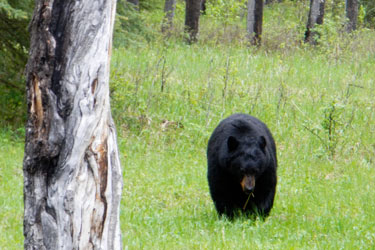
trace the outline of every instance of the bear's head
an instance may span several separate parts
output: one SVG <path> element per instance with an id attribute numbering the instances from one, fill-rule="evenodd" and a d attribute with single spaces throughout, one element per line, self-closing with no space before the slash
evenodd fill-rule
<path id="1" fill-rule="evenodd" d="M 253 193 L 256 185 L 256 181 L 262 174 L 265 170 L 267 166 L 266 145 L 266 140 L 264 136 L 248 137 L 250 136 L 241 137 L 229 136 L 227 140 L 228 159 L 227 166 L 228 170 L 235 178 L 241 186 L 243 191 L 247 194 Z"/>

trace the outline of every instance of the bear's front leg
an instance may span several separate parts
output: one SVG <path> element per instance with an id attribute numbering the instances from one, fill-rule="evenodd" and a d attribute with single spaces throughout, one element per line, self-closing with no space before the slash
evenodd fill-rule
<path id="1" fill-rule="evenodd" d="M 256 198 L 255 203 L 256 206 L 258 211 L 257 211 L 260 215 L 261 216 L 265 218 L 265 217 L 269 216 L 270 211 L 273 206 L 273 203 L 275 194 L 275 190 L 269 189 L 267 193 L 263 193 L 264 196 L 260 199 L 257 199 L 257 197 L 254 198 Z"/>
<path id="2" fill-rule="evenodd" d="M 233 205 L 229 205 L 228 202 L 222 201 L 216 201 L 215 204 L 216 209 L 220 217 L 225 216 L 231 219 L 234 217 L 235 212 L 235 207 Z"/>

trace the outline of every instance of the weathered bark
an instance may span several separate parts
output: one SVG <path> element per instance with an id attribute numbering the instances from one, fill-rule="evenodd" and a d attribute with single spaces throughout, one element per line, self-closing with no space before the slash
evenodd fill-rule
<path id="1" fill-rule="evenodd" d="M 176 0 L 165 0 L 165 4 L 164 9 L 165 15 L 162 26 L 162 32 L 164 33 L 168 32 L 172 29 L 173 23 L 173 19 L 175 14 Z"/>
<path id="2" fill-rule="evenodd" d="M 261 41 L 262 30 L 263 8 L 263 0 L 248 0 L 247 6 L 248 10 L 247 17 L 247 31 L 248 39 L 251 45 L 260 45 Z"/>
<path id="3" fill-rule="evenodd" d="M 113 25 L 117 1 L 97 0 L 66 1 L 62 0 L 37 0 L 32 21 L 30 26 L 31 40 L 29 59 L 26 69 L 27 87 L 28 120 L 26 126 L 25 152 L 23 165 L 24 179 L 24 249 L 121 249 L 121 235 L 119 223 L 119 212 L 122 184 L 121 169 L 118 154 L 115 127 L 111 116 L 109 94 L 109 72 Z"/>
<path id="4" fill-rule="evenodd" d="M 312 44 L 316 44 L 316 38 L 319 34 L 317 32 L 313 31 L 313 29 L 317 24 L 319 25 L 323 24 L 324 14 L 325 0 L 310 0 L 310 7 L 307 25 L 307 28 L 305 34 L 305 42 L 308 42 Z"/>
<path id="5" fill-rule="evenodd" d="M 348 19 L 347 25 L 346 26 L 347 32 L 351 32 L 354 30 L 356 30 L 357 26 L 358 13 L 359 1 L 357 0 L 346 0 L 346 16 Z"/>
<path id="6" fill-rule="evenodd" d="M 185 30 L 188 34 L 189 35 L 188 40 L 189 43 L 193 43 L 197 41 L 197 36 L 199 29 L 199 21 L 201 6 L 201 0 L 186 0 L 186 4 L 185 23 Z"/>

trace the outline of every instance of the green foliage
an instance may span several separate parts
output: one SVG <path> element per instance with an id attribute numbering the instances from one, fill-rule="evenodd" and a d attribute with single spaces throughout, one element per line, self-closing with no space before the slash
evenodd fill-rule
<path id="1" fill-rule="evenodd" d="M 28 24 L 30 20 L 33 1 L 29 0 L 18 1 L 14 0 L 0 0 L 0 30 L 1 34 L 0 39 L 0 116 L 3 119 L 1 123 L 14 124 L 22 122 L 25 117 L 25 101 L 24 96 L 25 92 L 23 71 L 27 60 L 27 52 L 29 45 L 29 35 L 27 29 Z"/>
<path id="2" fill-rule="evenodd" d="M 221 1 L 207 1 L 206 6 L 206 15 L 201 15 L 199 29 L 200 29 L 198 41 L 203 44 L 214 45 L 220 43 L 225 43 L 229 44 L 236 43 L 242 43 L 246 34 L 245 30 L 246 30 L 245 22 L 246 16 L 246 1 L 242 0 L 241 1 L 235 0 L 224 1 L 220 0 Z"/>
<path id="3" fill-rule="evenodd" d="M 321 156 L 328 155 L 331 159 L 335 159 L 337 147 L 344 142 L 347 137 L 346 130 L 350 127 L 356 111 L 356 105 L 352 103 L 348 103 L 348 98 L 345 102 L 335 99 L 321 108 L 322 114 L 322 119 L 319 124 L 312 124 L 311 120 L 306 120 L 304 126 L 311 134 L 317 137 L 321 143 L 323 150 L 316 155 Z M 348 85 L 348 90 L 350 89 L 352 85 Z"/>
<path id="4" fill-rule="evenodd" d="M 164 5 L 164 0 L 139 0 L 140 10 L 147 10 L 149 11 L 162 10 Z"/>
<path id="5" fill-rule="evenodd" d="M 119 0 L 117 3 L 117 12 L 114 30 L 114 47 L 127 47 L 131 45 L 136 46 L 141 46 L 145 43 L 149 42 L 153 37 L 153 31 L 148 24 L 144 14 L 148 11 L 140 9 L 141 10 L 136 9 L 134 5 L 126 0 Z"/>
<path id="6" fill-rule="evenodd" d="M 363 14 L 364 14 L 364 24 L 369 27 L 374 28 L 375 26 L 375 1 L 371 0 L 360 0 L 360 3 L 362 7 L 361 9 Z"/>
<path id="7" fill-rule="evenodd" d="M 245 0 L 219 0 L 215 1 L 207 1 L 206 8 L 206 12 L 207 16 L 212 18 L 214 21 L 218 21 L 224 24 L 233 24 L 239 22 L 242 17 L 246 16 L 246 5 L 247 1 Z"/>
<path id="8" fill-rule="evenodd" d="M 286 1 L 281 4 L 277 3 L 265 6 L 264 13 L 262 43 L 263 47 L 271 51 L 280 50 L 284 51 L 293 50 L 297 47 L 299 47 L 303 38 L 303 35 L 306 29 L 306 23 L 309 5 L 309 1 L 300 1 L 294 2 L 290 1 Z"/>
<path id="9" fill-rule="evenodd" d="M 334 100 L 329 105 L 323 109 L 324 111 L 324 119 L 322 122 L 322 127 L 325 131 L 327 136 L 326 142 L 327 149 L 331 156 L 332 157 L 334 157 L 339 138 L 343 136 L 344 130 L 342 129 L 344 122 L 342 116 L 343 118 L 343 113 L 345 110 L 345 105 L 341 104 Z"/>
<path id="10" fill-rule="evenodd" d="M 342 18 L 346 16 L 345 9 L 345 1 L 339 0 L 326 0 L 325 3 L 325 16 L 327 16 L 327 13 L 333 19 L 338 20 L 342 20 Z"/>

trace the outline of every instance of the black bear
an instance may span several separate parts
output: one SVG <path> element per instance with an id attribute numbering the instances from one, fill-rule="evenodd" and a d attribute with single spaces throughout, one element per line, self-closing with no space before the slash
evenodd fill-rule
<path id="1" fill-rule="evenodd" d="M 267 217 L 273 205 L 277 181 L 277 165 L 276 148 L 275 143 L 270 131 L 265 124 L 255 117 L 245 114 L 234 114 L 220 122 L 209 139 L 207 151 L 208 170 L 207 174 L 210 193 L 219 216 L 224 215 L 231 218 L 240 211 L 248 215 L 259 215 L 262 217 Z"/>

